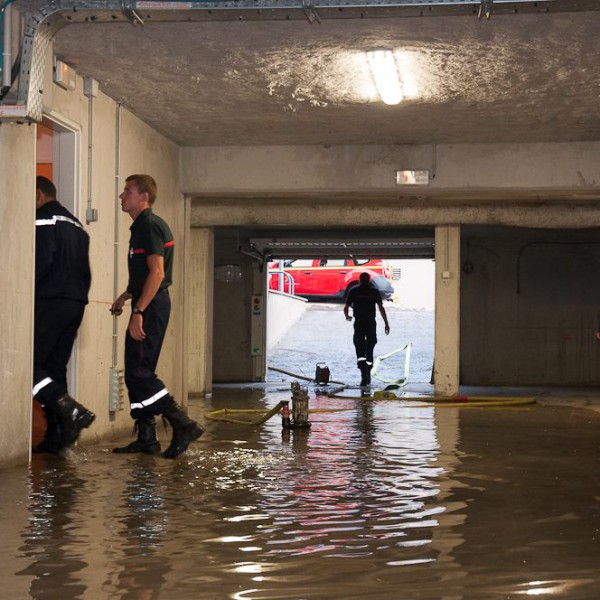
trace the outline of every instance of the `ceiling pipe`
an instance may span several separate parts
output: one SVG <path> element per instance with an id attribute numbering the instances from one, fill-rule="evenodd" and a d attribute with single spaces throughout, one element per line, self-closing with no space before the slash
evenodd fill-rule
<path id="1" fill-rule="evenodd" d="M 0 13 L 2 21 L 1 33 L 3 58 L 2 63 L 2 87 L 0 91 L 0 95 L 4 96 L 10 88 L 12 84 L 11 78 L 12 56 L 11 46 L 12 38 L 12 8 L 9 1 L 3 5 Z"/>
<path id="2" fill-rule="evenodd" d="M 113 298 L 116 299 L 119 295 L 120 287 L 120 271 L 119 267 L 120 241 L 120 236 L 121 208 L 119 196 L 121 189 L 121 129 L 122 107 L 121 103 L 117 103 L 115 117 L 115 183 L 114 228 L 113 253 Z M 112 360 L 111 367 L 116 370 L 118 363 L 118 328 L 117 315 L 113 313 L 112 354 Z"/>

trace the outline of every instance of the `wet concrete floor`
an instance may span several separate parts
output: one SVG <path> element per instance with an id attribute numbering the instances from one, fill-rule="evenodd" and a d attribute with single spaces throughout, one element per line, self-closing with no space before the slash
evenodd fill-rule
<path id="1" fill-rule="evenodd" d="M 311 413 L 311 429 L 283 430 L 278 416 L 257 427 L 209 419 L 209 411 L 226 408 L 265 409 L 290 396 L 284 385 L 262 389 L 218 387 L 212 398 L 191 400 L 190 413 L 206 426 L 206 434 L 175 462 L 160 457 L 113 455 L 112 444 L 71 450 L 63 458 L 35 456 L 31 466 L 1 471 L 0 597 L 14 599 L 316 599 L 344 598 L 403 599 L 515 599 L 530 596 L 591 600 L 600 597 L 600 414 L 587 409 L 537 404 L 519 408 L 444 408 L 398 400 L 346 399 L 311 395 L 310 408 L 337 411 Z"/>
<path id="2" fill-rule="evenodd" d="M 280 369 L 314 379 L 316 363 L 323 362 L 329 367 L 333 379 L 353 385 L 360 383 L 360 373 L 356 367 L 356 357 L 352 340 L 354 323 L 346 321 L 343 312 L 343 304 L 325 303 L 309 303 L 306 312 L 290 329 L 282 340 L 268 352 L 268 365 Z M 397 380 L 405 375 L 405 366 L 406 351 L 402 348 L 411 343 L 410 359 L 406 373 L 411 384 L 430 383 L 432 374 L 434 349 L 434 311 L 401 310 L 387 301 L 385 307 L 390 327 L 390 334 L 385 336 L 383 320 L 377 313 L 377 330 L 378 342 L 375 348 L 374 357 L 393 354 L 380 363 L 378 370 L 379 379 L 374 379 L 375 385 Z M 268 381 L 281 380 L 277 371 L 268 371 Z"/>
<path id="3" fill-rule="evenodd" d="M 283 430 L 279 415 L 259 426 L 210 419 L 213 410 L 232 409 L 263 411 L 227 414 L 228 420 L 257 419 L 280 400 L 290 399 L 290 377 L 277 373 L 267 383 L 216 387 L 211 398 L 190 400 L 189 412 L 207 428 L 203 437 L 175 462 L 160 457 L 113 455 L 110 448 L 123 442 L 75 448 L 62 457 L 34 456 L 31 467 L 0 470 L 0 598 L 48 600 L 92 599 L 167 600 L 208 599 L 301 599 L 448 600 L 517 599 L 531 596 L 585 600 L 600 599 L 600 412 L 597 391 L 551 394 L 546 390 L 487 390 L 494 395 L 536 394 L 539 403 L 521 407 L 479 408 L 437 406 L 398 399 L 374 400 L 349 387 L 337 399 L 316 393 L 317 388 L 305 382 L 310 392 L 311 429 Z M 326 360 L 337 378 L 356 384 L 350 329 L 335 309 L 312 309 L 270 356 L 279 366 L 313 375 L 315 361 Z M 412 379 L 404 390 L 408 395 L 432 393 L 428 344 L 433 331 L 426 314 L 389 311 L 393 336 L 380 335 L 379 354 L 413 341 Z M 163 446 L 170 436 L 160 429 Z"/>

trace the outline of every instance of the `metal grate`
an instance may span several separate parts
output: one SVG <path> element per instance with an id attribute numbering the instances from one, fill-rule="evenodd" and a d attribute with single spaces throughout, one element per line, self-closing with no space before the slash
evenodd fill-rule
<path id="1" fill-rule="evenodd" d="M 17 104 L 25 106 L 27 119 L 32 121 L 41 122 L 43 113 L 43 91 L 46 51 L 51 40 L 59 29 L 65 24 L 58 15 L 59 3 L 51 2 L 32 13 L 28 21 L 23 40 L 22 55 Z"/>
<path id="2" fill-rule="evenodd" d="M 253 238 L 249 240 L 250 246 L 265 256 L 272 258 L 321 257 L 349 256 L 370 258 L 374 256 L 391 257 L 396 256 L 426 258 L 433 258 L 435 253 L 434 241 L 430 238 L 405 240 L 399 239 L 393 240 L 389 239 L 357 240 L 336 240 L 270 239 Z"/>

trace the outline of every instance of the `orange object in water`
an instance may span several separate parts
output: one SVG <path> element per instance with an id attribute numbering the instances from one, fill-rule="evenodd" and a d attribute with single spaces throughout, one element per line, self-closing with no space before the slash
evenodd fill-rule
<path id="1" fill-rule="evenodd" d="M 44 412 L 39 402 L 33 400 L 32 423 L 32 446 L 36 446 L 43 441 L 46 432 L 47 424 Z"/>
<path id="2" fill-rule="evenodd" d="M 289 401 L 282 401 L 282 406 L 281 410 L 282 418 L 282 428 L 291 428 L 291 423 L 289 405 Z"/>

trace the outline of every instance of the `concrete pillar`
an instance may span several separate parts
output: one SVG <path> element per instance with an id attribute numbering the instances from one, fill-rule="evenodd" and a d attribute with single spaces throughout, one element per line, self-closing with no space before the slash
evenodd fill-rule
<path id="1" fill-rule="evenodd" d="M 446 397 L 459 393 L 460 307 L 460 226 L 437 226 L 435 232 L 436 288 L 434 377 L 435 393 Z"/>
<path id="2" fill-rule="evenodd" d="M 188 280 L 186 284 L 187 288 L 187 299 L 188 369 L 188 391 L 195 395 L 203 395 L 212 391 L 213 320 L 214 246 L 214 232 L 212 228 L 191 228 L 188 247 L 186 271 Z"/>
<path id="3" fill-rule="evenodd" d="M 0 248 L 3 259 L 0 265 L 0 288 L 2 292 L 2 343 L 0 347 L 0 386 L 2 397 L 2 423 L 0 427 L 0 461 L 2 465 L 28 462 L 29 457 L 32 419 L 32 402 L 33 322 L 35 251 L 35 152 L 36 128 L 4 122 L 0 128 L 0 186 L 3 191 L 0 200 L 0 221 L 1 225 Z"/>
<path id="4" fill-rule="evenodd" d="M 266 263 L 261 270 L 257 261 L 253 261 L 252 266 L 253 295 L 252 299 L 251 318 L 251 345 L 253 381 L 263 381 L 266 379 L 267 331 L 267 268 Z"/>

